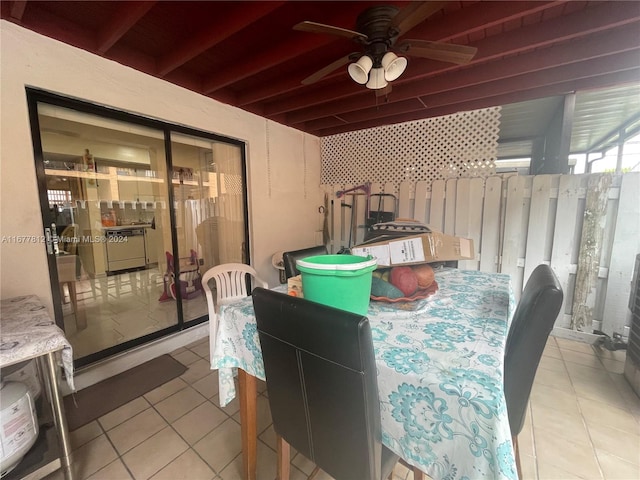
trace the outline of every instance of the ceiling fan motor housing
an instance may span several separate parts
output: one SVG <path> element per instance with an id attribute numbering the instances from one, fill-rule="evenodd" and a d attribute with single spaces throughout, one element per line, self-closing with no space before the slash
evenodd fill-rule
<path id="1" fill-rule="evenodd" d="M 356 30 L 366 35 L 368 39 L 360 41 L 366 46 L 366 53 L 373 59 L 374 67 L 380 67 L 382 57 L 396 41 L 399 32 L 395 32 L 391 27 L 392 19 L 396 16 L 399 11 L 398 7 L 383 5 L 369 8 L 361 13 L 358 17 L 356 23 Z"/>

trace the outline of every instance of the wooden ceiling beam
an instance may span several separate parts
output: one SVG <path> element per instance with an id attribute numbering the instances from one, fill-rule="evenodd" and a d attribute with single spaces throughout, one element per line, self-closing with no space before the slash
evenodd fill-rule
<path id="1" fill-rule="evenodd" d="M 31 2 L 29 9 L 28 22 L 19 23 L 24 27 L 39 33 L 43 35 L 94 53 L 96 52 L 96 42 L 94 33 L 65 18 L 61 17 L 43 9 L 38 4 L 41 2 Z"/>
<path id="2" fill-rule="evenodd" d="M 148 1 L 143 1 L 121 2 L 116 2 L 117 8 L 106 22 L 97 35 L 97 52 L 101 54 L 105 53 L 141 19 L 154 5 L 157 1 Z"/>
<path id="3" fill-rule="evenodd" d="M 429 111 L 453 104 L 471 103 L 483 98 L 490 98 L 507 94 L 517 95 L 518 91 L 540 88 L 544 88 L 546 84 L 559 84 L 579 81 L 585 78 L 604 75 L 609 73 L 614 74 L 622 71 L 631 70 L 638 66 L 637 58 L 640 53 L 640 47 L 635 50 L 605 57 L 601 57 L 574 64 L 561 66 L 536 72 L 524 74 L 506 79 L 498 79 L 472 87 L 460 86 L 432 95 L 420 97 L 421 104 L 426 106 Z M 388 114 L 375 107 L 369 107 L 356 111 L 340 115 L 341 122 L 334 116 L 305 123 L 304 129 L 320 130 L 343 125 L 345 121 L 349 124 L 359 124 L 368 120 L 379 119 L 390 116 L 390 112 L 401 113 L 404 108 L 406 112 L 415 111 L 419 109 L 407 108 L 407 100 L 386 105 Z M 397 109 L 390 108 L 397 104 Z"/>
<path id="4" fill-rule="evenodd" d="M 283 5 L 285 1 L 263 1 L 252 4 L 251 9 L 247 9 L 243 2 L 238 3 L 233 10 L 226 15 L 219 23 L 206 28 L 193 35 L 165 55 L 158 59 L 158 75 L 164 76 L 238 32 L 248 27 L 255 22 Z"/>
<path id="5" fill-rule="evenodd" d="M 294 39 L 290 37 L 287 38 L 274 47 L 252 56 L 245 60 L 241 59 L 234 65 L 230 65 L 222 71 L 219 71 L 204 84 L 205 92 L 210 93 L 229 85 L 236 81 L 241 80 L 265 70 L 276 66 L 281 63 L 307 53 L 311 50 L 330 43 L 335 40 L 327 36 L 307 34 L 304 38 Z"/>
<path id="6" fill-rule="evenodd" d="M 407 36 L 435 41 L 447 41 L 485 28 L 489 25 L 499 24 L 505 18 L 520 18 L 531 13 L 544 10 L 566 1 L 560 1 L 481 2 L 447 15 L 447 21 L 437 20 L 427 21 L 408 32 Z M 263 87 L 242 93 L 238 97 L 238 105 L 242 106 L 261 101 L 305 87 L 300 81 L 318 70 L 314 68 L 284 82 L 271 83 Z M 338 73 L 331 76 L 342 74 Z"/>
<path id="7" fill-rule="evenodd" d="M 630 70 L 579 79 L 540 87 L 502 94 L 490 97 L 486 97 L 460 103 L 451 104 L 436 108 L 431 108 L 422 112 L 411 112 L 381 119 L 373 119 L 361 122 L 316 130 L 312 128 L 302 128 L 307 132 L 321 137 L 381 126 L 454 114 L 459 112 L 504 105 L 529 100 L 564 94 L 576 91 L 610 87 L 627 83 L 636 82 L 640 79 L 640 68 L 635 68 Z"/>
<path id="8" fill-rule="evenodd" d="M 14 19 L 21 21 L 25 11 L 27 3 L 27 0 L 17 0 L 12 2 L 10 12 L 10 16 Z"/>
<path id="9" fill-rule="evenodd" d="M 516 92 L 522 89 L 541 87 L 548 84 L 553 84 L 576 80 L 634 69 L 638 67 L 638 58 L 640 58 L 640 47 L 635 49 L 602 57 L 594 58 L 577 63 L 569 64 L 516 76 L 483 83 L 470 88 L 466 87 L 459 88 L 431 95 L 419 97 L 427 106 L 436 108 L 451 103 L 458 103 L 462 101 L 476 99 L 483 96 L 488 97 L 510 92 Z"/>
<path id="10" fill-rule="evenodd" d="M 478 48 L 478 54 L 467 67 L 500 58 L 506 55 L 513 55 L 537 48 L 614 28 L 640 20 L 640 10 L 635 2 L 624 2 L 617 4 L 615 9 L 606 3 L 583 10 L 576 13 L 537 24 L 531 25 L 499 35 L 492 36 L 471 45 Z M 348 76 L 344 81 L 319 90 L 312 95 L 301 94 L 278 101 L 269 102 L 264 108 L 267 115 L 289 112 L 362 93 L 356 92 L 346 84 L 354 84 Z M 461 69 L 461 66 L 432 61 L 424 61 L 417 65 L 410 64 L 404 75 L 394 82 L 394 86 L 425 79 L 436 75 Z"/>
<path id="11" fill-rule="evenodd" d="M 244 59 L 238 58 L 234 65 L 230 65 L 223 71 L 217 72 L 204 82 L 205 93 L 209 93 L 260 72 L 278 65 L 301 55 L 308 55 L 310 51 L 338 40 L 336 36 L 315 34 L 304 32 L 296 32 L 292 30 L 291 34 L 286 36 L 278 45 L 269 47 L 261 52 Z M 345 3 L 345 7 L 340 6 L 340 12 L 328 20 L 328 24 L 338 24 L 341 18 L 352 16 L 355 17 L 361 10 L 363 6 L 357 3 Z"/>
<path id="12" fill-rule="evenodd" d="M 320 130 L 346 124 L 356 123 L 370 119 L 381 119 L 387 117 L 410 112 L 425 111 L 426 107 L 419 99 L 415 98 L 393 103 L 385 103 L 383 98 L 375 99 L 375 94 L 371 92 L 371 106 L 344 116 L 340 115 L 322 118 L 304 123 L 304 130 Z"/>
<path id="13" fill-rule="evenodd" d="M 474 33 L 482 31 L 487 28 L 500 25 L 507 21 L 516 20 L 528 15 L 546 10 L 567 2 L 567 0 L 559 0 L 555 1 L 515 1 L 511 2 L 497 1 L 481 1 L 446 15 L 444 19 L 440 18 L 429 19 L 417 26 L 405 35 L 407 37 L 426 40 L 447 42 Z"/>
<path id="14" fill-rule="evenodd" d="M 612 31 L 605 32 L 572 42 L 565 43 L 513 57 L 507 61 L 499 60 L 459 70 L 450 74 L 437 76 L 427 81 L 420 80 L 395 86 L 388 100 L 392 102 L 444 92 L 457 88 L 466 88 L 486 82 L 532 73 L 563 65 L 570 64 L 639 47 L 640 43 L 637 38 L 638 24 L 631 24 Z M 338 100 L 287 114 L 289 125 L 335 115 L 343 115 L 350 111 L 358 110 L 368 103 L 363 95 Z"/>

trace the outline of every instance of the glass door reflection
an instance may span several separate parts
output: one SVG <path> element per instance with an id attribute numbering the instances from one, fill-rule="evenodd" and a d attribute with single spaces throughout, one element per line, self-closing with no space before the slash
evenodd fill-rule
<path id="1" fill-rule="evenodd" d="M 58 237 L 55 247 L 60 305 L 63 315 L 65 333 L 72 345 L 77 365 L 86 364 L 135 344 L 141 339 L 178 325 L 177 305 L 164 299 L 167 286 L 165 251 L 172 251 L 164 132 L 132 123 L 109 119 L 39 102 L 38 111 L 50 223 L 43 225 Z"/>
<path id="2" fill-rule="evenodd" d="M 183 290 L 183 312 L 185 322 L 195 319 L 206 313 L 206 303 L 203 296 L 198 294 L 201 290 L 200 276 L 213 266 L 225 263 L 247 263 L 247 243 L 245 183 L 243 151 L 241 146 L 209 139 L 202 137 L 171 133 L 171 144 L 173 167 L 172 183 L 176 220 L 177 244 L 180 255 L 180 286 Z"/>

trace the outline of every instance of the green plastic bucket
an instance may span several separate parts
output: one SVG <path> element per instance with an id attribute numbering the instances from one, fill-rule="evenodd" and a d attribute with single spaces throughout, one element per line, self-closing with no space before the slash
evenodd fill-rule
<path id="1" fill-rule="evenodd" d="M 304 298 L 316 302 L 359 314 L 366 315 L 368 310 L 372 280 L 372 272 L 376 269 L 377 263 L 376 258 L 351 255 L 318 255 L 295 261 L 301 274 Z"/>

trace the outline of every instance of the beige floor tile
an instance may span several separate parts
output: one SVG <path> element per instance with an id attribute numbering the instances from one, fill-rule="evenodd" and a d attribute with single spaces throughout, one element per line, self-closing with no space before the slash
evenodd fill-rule
<path id="1" fill-rule="evenodd" d="M 275 431 L 272 424 L 264 431 L 257 437 L 262 441 L 268 446 L 275 451 L 277 451 Z"/>
<path id="2" fill-rule="evenodd" d="M 218 371 L 212 371 L 211 373 L 193 383 L 191 386 L 204 396 L 209 399 L 215 395 L 219 393 Z"/>
<path id="3" fill-rule="evenodd" d="M 546 385 L 550 387 L 555 388 L 568 393 L 574 394 L 573 387 L 569 375 L 565 369 L 550 369 L 540 366 L 537 370 L 534 382 L 540 385 Z"/>
<path id="4" fill-rule="evenodd" d="M 202 358 L 190 364 L 188 370 L 179 377 L 184 380 L 188 383 L 191 384 L 211 373 L 211 365 L 209 361 Z"/>
<path id="5" fill-rule="evenodd" d="M 604 403 L 623 409 L 627 409 L 627 403 L 620 393 L 612 379 L 609 377 L 605 380 L 598 378 L 596 378 L 591 381 L 583 380 L 573 381 L 574 388 L 578 397 L 590 399 Z"/>
<path id="6" fill-rule="evenodd" d="M 534 430 L 539 478 L 544 480 L 555 478 L 561 479 L 572 478 L 570 474 L 586 480 L 602 479 L 601 473 L 593 451 L 587 444 L 571 442 L 560 436 L 556 435 L 540 434 L 541 431 Z M 567 476 L 559 475 L 562 473 Z"/>
<path id="7" fill-rule="evenodd" d="M 150 404 L 142 397 L 138 397 L 130 402 L 102 416 L 98 420 L 103 429 L 107 431 L 141 412 L 146 409 L 150 408 Z"/>
<path id="8" fill-rule="evenodd" d="M 206 360 L 210 360 L 210 355 L 209 342 L 207 337 L 207 340 L 189 349 L 193 352 Z"/>
<path id="9" fill-rule="evenodd" d="M 543 356 L 548 357 L 559 359 L 562 359 L 561 353 L 559 348 L 555 346 L 547 344 L 543 352 Z"/>
<path id="10" fill-rule="evenodd" d="M 536 460 L 534 456 L 526 455 L 521 452 L 520 455 L 520 460 L 522 475 L 522 480 L 538 480 L 537 471 Z"/>
<path id="11" fill-rule="evenodd" d="M 207 400 L 199 393 L 191 387 L 188 387 L 181 390 L 156 404 L 155 407 L 162 416 L 170 423 L 176 420 Z"/>
<path id="12" fill-rule="evenodd" d="M 226 406 L 222 407 L 220 405 L 219 396 L 217 393 L 211 400 L 214 404 L 223 410 L 227 415 L 232 416 L 239 412 L 240 405 L 239 404 L 239 400 L 237 396 L 230 402 Z"/>
<path id="13" fill-rule="evenodd" d="M 177 432 L 191 445 L 195 444 L 198 441 L 228 418 L 226 414 L 210 402 L 207 401 L 192 410 L 171 424 Z"/>
<path id="14" fill-rule="evenodd" d="M 571 350 L 565 350 L 561 349 L 561 353 L 563 358 L 565 362 L 575 363 L 589 367 L 596 368 L 604 368 L 600 358 L 595 355 Z"/>
<path id="15" fill-rule="evenodd" d="M 627 379 L 623 375 L 610 373 L 608 374 L 616 386 L 618 391 L 626 402 L 626 409 L 628 410 L 640 420 L 640 398 L 632 388 Z"/>
<path id="16" fill-rule="evenodd" d="M 264 431 L 272 424 L 272 420 L 269 403 L 267 398 L 263 396 L 258 396 L 257 399 L 257 426 L 256 426 L 258 434 L 262 433 Z M 239 423 L 241 423 L 240 418 L 240 412 L 237 413 L 232 416 Z"/>
<path id="17" fill-rule="evenodd" d="M 583 419 L 578 410 L 572 413 L 568 413 L 541 405 L 532 405 L 532 415 L 535 426 L 534 429 L 534 436 L 537 446 L 537 441 L 540 436 L 546 437 L 550 436 L 554 436 L 565 439 L 572 442 L 584 444 L 586 448 L 592 448 L 589 439 L 589 435 Z"/>
<path id="18" fill-rule="evenodd" d="M 538 405 L 556 409 L 563 412 L 572 414 L 578 412 L 578 404 L 576 396 L 545 385 L 534 384 L 530 397 L 531 406 Z M 535 426 L 535 419 L 533 419 L 534 423 Z"/>
<path id="19" fill-rule="evenodd" d="M 124 463 L 133 474 L 136 480 L 146 480 L 170 463 L 188 449 L 188 445 L 180 437 L 171 427 L 167 427 L 162 430 L 151 437 L 122 456 Z"/>
<path id="20" fill-rule="evenodd" d="M 186 349 L 180 353 L 174 354 L 172 352 L 172 356 L 178 361 L 184 365 L 188 366 L 201 359 L 201 357 L 195 353 L 190 350 Z"/>
<path id="21" fill-rule="evenodd" d="M 186 344 L 186 348 L 191 349 L 195 348 L 203 344 L 204 343 L 208 343 L 209 339 L 209 337 L 203 337 L 205 338 L 201 338 L 187 345 Z"/>
<path id="22" fill-rule="evenodd" d="M 257 442 L 257 478 L 272 479 L 276 478 L 277 470 L 277 460 L 276 453 L 261 442 Z M 242 460 L 241 456 L 238 456 L 221 471 L 220 476 L 223 480 L 242 480 Z"/>
<path id="23" fill-rule="evenodd" d="M 162 416 L 153 408 L 149 408 L 114 428 L 106 433 L 120 455 L 122 455 L 131 449 L 149 438 L 169 425 Z"/>
<path id="24" fill-rule="evenodd" d="M 613 454 L 629 462 L 636 464 L 640 464 L 640 436 L 617 429 L 595 423 L 591 423 L 588 427 L 593 443 L 596 449 Z"/>
<path id="25" fill-rule="evenodd" d="M 544 356 L 540 358 L 539 368 L 545 368 L 551 370 L 555 370 L 563 372 L 566 372 L 565 364 L 563 360 L 559 358 L 555 358 L 550 356 Z"/>
<path id="26" fill-rule="evenodd" d="M 612 373 L 623 374 L 624 372 L 624 368 L 625 362 L 607 358 L 600 358 L 600 359 L 604 366 L 607 371 Z"/>
<path id="27" fill-rule="evenodd" d="M 601 476 L 593 477 L 588 477 L 580 476 L 562 469 L 562 468 L 552 464 L 538 464 L 538 480 L 590 480 L 601 479 Z"/>
<path id="28" fill-rule="evenodd" d="M 120 458 L 118 459 L 112 462 L 94 474 L 90 476 L 87 480 L 129 480 L 133 479 Z"/>
<path id="29" fill-rule="evenodd" d="M 258 393 L 262 393 L 266 392 L 267 388 L 266 382 L 263 380 L 257 379 L 256 386 L 257 391 Z"/>
<path id="30" fill-rule="evenodd" d="M 153 476 L 151 480 L 211 480 L 217 475 L 193 450 L 189 449 Z"/>
<path id="31" fill-rule="evenodd" d="M 219 472 L 237 456 L 241 451 L 241 437 L 240 424 L 229 418 L 195 444 L 193 448 L 207 463 L 214 471 Z"/>
<path id="32" fill-rule="evenodd" d="M 518 436 L 518 442 L 520 453 L 526 455 L 535 456 L 534 440 L 533 435 L 533 427 L 531 419 L 531 405 L 529 404 L 527 408 L 527 412 L 523 426 L 521 431 Z"/>
<path id="33" fill-rule="evenodd" d="M 572 381 L 578 381 L 583 380 L 589 382 L 596 380 L 606 382 L 609 377 L 609 375 L 604 366 L 596 367 L 588 366 L 576 363 L 568 362 L 566 364 L 566 369 Z"/>
<path id="34" fill-rule="evenodd" d="M 71 463 L 75 478 L 80 479 L 85 479 L 110 463 L 117 458 L 117 453 L 105 435 L 101 435 L 87 443 L 72 453 L 72 458 Z"/>
<path id="35" fill-rule="evenodd" d="M 616 456 L 606 452 L 598 450 L 596 450 L 598 459 L 603 472 L 605 480 L 636 480 L 640 478 L 640 466 L 638 463 L 634 464 L 623 460 Z"/>
<path id="36" fill-rule="evenodd" d="M 582 414 L 586 421 L 587 425 L 598 424 L 614 428 L 640 436 L 640 423 L 637 418 L 628 411 L 623 409 L 617 408 L 607 404 L 585 398 L 578 398 Z"/>
<path id="37" fill-rule="evenodd" d="M 556 342 L 559 348 L 563 351 L 573 351 L 591 355 L 595 353 L 595 349 L 593 345 L 586 343 L 565 339 L 556 337 Z"/>
<path id="38" fill-rule="evenodd" d="M 292 464 L 302 471 L 307 475 L 311 474 L 315 467 L 315 464 L 309 459 L 305 455 L 298 453 L 292 461 Z"/>
<path id="39" fill-rule="evenodd" d="M 75 450 L 89 441 L 103 434 L 103 430 L 102 429 L 97 421 L 93 421 L 69 433 L 71 448 Z"/>
<path id="40" fill-rule="evenodd" d="M 178 377 L 171 380 L 153 390 L 145 394 L 144 397 L 153 405 L 161 401 L 175 393 L 187 387 L 189 384 L 182 379 Z"/>

